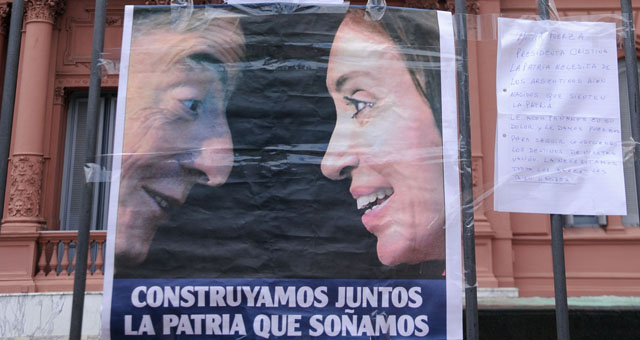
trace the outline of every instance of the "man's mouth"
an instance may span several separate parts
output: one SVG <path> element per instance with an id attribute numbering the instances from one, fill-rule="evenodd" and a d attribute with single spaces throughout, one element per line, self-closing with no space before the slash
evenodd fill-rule
<path id="1" fill-rule="evenodd" d="M 384 188 L 370 194 L 361 196 L 356 199 L 357 205 L 358 210 L 362 211 L 366 214 L 370 211 L 378 208 L 392 196 L 394 192 L 392 188 Z"/>
<path id="2" fill-rule="evenodd" d="M 142 188 L 156 203 L 163 211 L 168 212 L 174 208 L 180 205 L 180 202 L 176 199 L 162 194 L 146 186 L 142 186 Z"/>

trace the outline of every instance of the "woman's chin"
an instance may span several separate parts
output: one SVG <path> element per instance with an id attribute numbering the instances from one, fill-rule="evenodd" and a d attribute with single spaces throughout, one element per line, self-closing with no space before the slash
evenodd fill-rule
<path id="1" fill-rule="evenodd" d="M 380 261 L 383 265 L 390 266 L 394 266 L 404 264 L 414 264 L 422 261 L 418 259 L 412 258 L 410 250 L 396 242 L 387 243 L 383 242 L 379 238 L 377 245 L 377 251 L 378 257 Z"/>
<path id="2" fill-rule="evenodd" d="M 431 260 L 444 260 L 444 249 L 435 253 L 426 253 L 409 246 L 403 246 L 401 242 L 382 242 L 378 238 L 377 249 L 378 259 L 383 265 L 390 266 L 395 266 L 403 264 L 416 264 Z"/>

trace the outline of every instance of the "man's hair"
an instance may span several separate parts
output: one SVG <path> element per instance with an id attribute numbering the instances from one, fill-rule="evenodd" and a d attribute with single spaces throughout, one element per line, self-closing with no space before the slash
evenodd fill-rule
<path id="1" fill-rule="evenodd" d="M 240 24 L 241 15 L 223 8 L 211 7 L 184 7 L 172 8 L 168 6 L 147 6 L 135 8 L 133 16 L 132 39 L 132 45 L 139 44 L 139 40 L 152 33 L 165 31 L 170 32 L 190 34 L 196 34 L 200 32 L 210 35 L 212 27 L 221 30 L 216 37 L 217 41 L 217 48 L 220 52 L 218 57 L 229 73 L 225 89 L 225 101 L 229 99 L 234 89 L 240 75 L 240 66 L 243 61 L 245 53 L 245 41 L 243 31 Z"/>

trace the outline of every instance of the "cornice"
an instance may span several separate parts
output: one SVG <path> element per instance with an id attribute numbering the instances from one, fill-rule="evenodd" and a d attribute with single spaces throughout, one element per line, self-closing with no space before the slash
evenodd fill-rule
<path id="1" fill-rule="evenodd" d="M 53 24 L 58 17 L 64 13 L 65 4 L 64 0 L 25 0 L 25 23 L 34 22 L 34 21 L 47 22 Z"/>

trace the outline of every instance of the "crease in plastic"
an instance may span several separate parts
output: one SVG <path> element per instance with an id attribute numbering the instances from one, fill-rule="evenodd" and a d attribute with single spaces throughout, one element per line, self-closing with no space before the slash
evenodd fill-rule
<path id="1" fill-rule="evenodd" d="M 383 16 L 385 12 L 387 5 L 386 0 L 368 0 L 366 6 L 366 12 L 368 17 L 372 20 L 376 21 L 380 20 Z"/>

